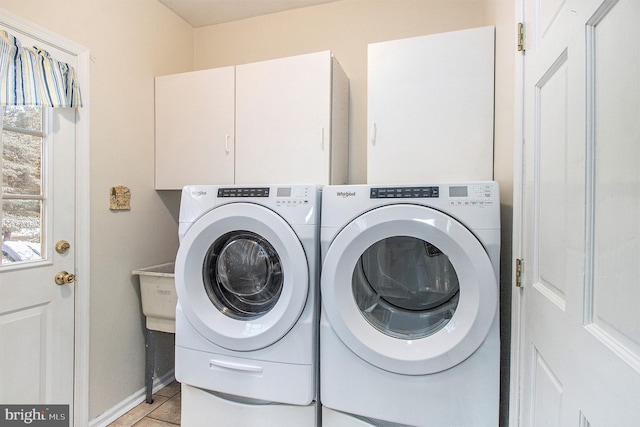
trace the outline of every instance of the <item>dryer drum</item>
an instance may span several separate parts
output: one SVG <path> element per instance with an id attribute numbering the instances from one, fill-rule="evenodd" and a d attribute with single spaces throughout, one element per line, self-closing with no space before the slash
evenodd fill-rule
<path id="1" fill-rule="evenodd" d="M 203 279 L 205 289 L 210 300 L 219 311 L 232 318 L 240 320 L 249 320 L 263 315 L 273 308 L 282 292 L 283 280 L 281 261 L 272 245 L 258 234 L 246 231 L 235 231 L 219 237 L 210 248 L 205 256 L 203 267 Z"/>
<path id="2" fill-rule="evenodd" d="M 376 242 L 367 249 L 358 260 L 352 276 L 352 293 L 361 313 L 370 324 L 383 333 L 401 339 L 417 339 L 432 335 L 444 327 L 453 316 L 459 302 L 459 282 L 455 270 L 448 257 L 433 244 L 414 237 L 404 236 L 394 236 Z"/>

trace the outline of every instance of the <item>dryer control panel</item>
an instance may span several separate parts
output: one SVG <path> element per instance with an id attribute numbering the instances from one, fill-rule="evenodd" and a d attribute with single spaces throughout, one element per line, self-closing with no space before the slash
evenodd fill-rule
<path id="1" fill-rule="evenodd" d="M 395 198 L 439 198 L 440 190 L 438 186 L 417 186 L 415 187 L 375 187 L 370 189 L 370 199 Z"/>
<path id="2" fill-rule="evenodd" d="M 449 187 L 449 205 L 454 206 L 492 206 L 494 202 L 492 191 L 492 186 L 487 184 L 475 184 L 471 185 L 465 185 L 457 186 L 453 185 Z"/>
<path id="3" fill-rule="evenodd" d="M 408 186 L 374 187 L 370 188 L 369 199 L 440 199 L 451 206 L 493 206 L 495 197 L 498 195 L 493 193 L 493 186 L 488 183 L 480 183 L 476 184 L 449 184 L 434 186 Z"/>

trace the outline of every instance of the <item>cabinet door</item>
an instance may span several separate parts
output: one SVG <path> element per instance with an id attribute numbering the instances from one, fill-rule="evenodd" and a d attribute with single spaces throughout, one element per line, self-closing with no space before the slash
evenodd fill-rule
<path id="1" fill-rule="evenodd" d="M 186 185 L 209 184 L 233 184 L 234 177 L 234 67 L 221 68 L 164 76 L 156 78 L 155 118 L 156 122 L 155 149 L 155 189 L 180 189 Z"/>
<path id="2" fill-rule="evenodd" d="M 236 66 L 236 75 L 236 184 L 272 183 L 329 183 L 329 170 L 331 123 L 331 55 L 329 51 Z"/>
<path id="3" fill-rule="evenodd" d="M 368 48 L 368 136 L 367 165 L 368 183 L 377 184 L 481 180 L 491 180 L 493 176 L 494 47 L 494 27 L 472 29 L 372 44 Z"/>

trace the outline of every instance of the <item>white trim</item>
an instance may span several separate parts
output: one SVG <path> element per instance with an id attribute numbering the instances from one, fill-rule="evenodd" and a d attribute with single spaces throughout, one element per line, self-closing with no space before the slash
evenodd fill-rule
<path id="1" fill-rule="evenodd" d="M 89 353 L 89 320 L 90 246 L 89 242 L 90 230 L 90 196 L 89 143 L 90 139 L 89 114 L 89 49 L 8 11 L 0 9 L 0 24 L 15 32 L 40 41 L 62 51 L 71 56 L 75 60 L 70 65 L 74 66 L 82 93 L 83 107 L 76 110 L 76 261 L 76 272 L 78 276 L 75 289 L 75 351 L 73 420 L 75 425 L 88 425 L 89 393 L 88 375 Z"/>
<path id="2" fill-rule="evenodd" d="M 523 188 L 524 182 L 523 176 L 524 148 L 524 105 L 525 59 L 526 53 L 515 56 L 514 109 L 514 143 L 513 208 L 512 260 L 513 264 L 511 284 L 515 284 L 515 276 L 516 272 L 515 261 L 523 257 L 523 241 L 522 234 L 524 230 L 523 216 L 524 210 Z M 522 346 L 522 322 L 524 298 L 523 290 L 512 285 L 511 354 L 510 369 L 509 426 L 516 427 L 520 425 L 521 354 Z M 515 11 L 514 34 L 517 34 L 518 23 L 525 23 L 525 34 L 526 32 L 525 9 L 524 0 L 514 0 Z"/>
<path id="3" fill-rule="evenodd" d="M 0 23 L 13 31 L 39 41 L 65 52 L 73 57 L 77 57 L 81 53 L 88 50 L 87 48 L 70 40 L 63 37 L 58 34 L 36 24 L 20 16 L 0 8 Z"/>
<path id="4" fill-rule="evenodd" d="M 89 423 L 82 424 L 91 427 L 102 427 L 107 426 L 146 400 L 146 388 L 143 387 L 109 409 L 93 420 Z M 175 381 L 174 371 L 170 370 L 163 377 L 154 379 L 153 394 Z"/>
<path id="5" fill-rule="evenodd" d="M 75 333 L 76 346 L 75 351 L 74 406 L 74 418 L 76 425 L 87 425 L 89 418 L 89 392 L 90 320 L 90 190 L 90 128 L 89 89 L 90 51 L 86 49 L 77 55 L 76 72 L 82 95 L 83 107 L 76 109 L 77 118 L 76 126 L 76 273 L 78 277 L 76 286 Z"/>

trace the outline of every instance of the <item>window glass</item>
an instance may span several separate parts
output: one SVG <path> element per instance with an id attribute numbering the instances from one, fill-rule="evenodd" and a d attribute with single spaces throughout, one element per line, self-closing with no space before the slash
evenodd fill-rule
<path id="1" fill-rule="evenodd" d="M 2 169 L 3 175 L 3 186 L 2 191 L 6 194 L 41 195 L 42 147 L 42 137 L 22 134 L 11 131 L 3 131 L 2 135 L 3 147 Z"/>
<path id="2" fill-rule="evenodd" d="M 44 110 L 39 107 L 14 106 L 2 108 L 2 130 L 0 139 L 2 178 L 2 210 L 1 214 L 2 232 L 0 237 L 2 242 L 2 260 L 0 265 L 9 265 L 43 259 L 43 234 L 45 194 L 44 169 L 43 161 L 45 157 L 45 133 L 43 132 Z"/>
<path id="3" fill-rule="evenodd" d="M 41 132 L 44 130 L 43 125 L 43 120 L 42 107 L 28 106 L 13 106 L 9 107 L 5 107 L 3 118 L 3 127 L 16 128 L 30 131 Z"/>
<path id="4" fill-rule="evenodd" d="M 352 291 L 356 302 L 362 314 L 369 323 L 380 331 L 390 336 L 402 339 L 416 339 L 428 336 L 443 328 L 452 317 L 457 307 L 459 296 L 459 284 L 457 275 L 448 257 L 435 246 L 425 241 L 413 237 L 403 236 L 396 236 L 379 241 L 369 247 L 358 260 L 352 276 Z"/>

